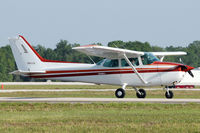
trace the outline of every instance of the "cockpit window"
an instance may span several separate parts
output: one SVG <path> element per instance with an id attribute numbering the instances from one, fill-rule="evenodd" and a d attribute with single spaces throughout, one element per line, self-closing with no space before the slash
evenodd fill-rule
<path id="1" fill-rule="evenodd" d="M 129 59 L 133 66 L 138 66 L 139 64 L 138 58 L 129 58 Z M 125 59 L 121 59 L 121 65 L 122 67 L 126 67 L 130 65 L 126 62 L 126 60 Z"/>
<path id="2" fill-rule="evenodd" d="M 110 60 L 111 59 L 106 59 L 106 60 L 103 65 L 105 67 L 118 67 L 119 66 L 118 59 Z"/>
<path id="3" fill-rule="evenodd" d="M 141 57 L 141 58 L 143 65 L 147 65 L 152 63 L 156 61 L 160 61 L 159 60 L 157 57 L 150 53 L 146 53 L 142 56 Z"/>
<path id="4" fill-rule="evenodd" d="M 101 60 L 100 61 L 95 64 L 97 65 L 101 65 L 104 60 L 105 59 Z"/>

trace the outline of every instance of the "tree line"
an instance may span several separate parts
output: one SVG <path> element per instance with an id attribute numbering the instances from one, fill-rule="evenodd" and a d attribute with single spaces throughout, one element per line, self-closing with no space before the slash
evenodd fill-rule
<path id="1" fill-rule="evenodd" d="M 186 64 L 195 67 L 199 67 L 200 65 L 200 41 L 195 41 L 191 43 L 187 46 L 186 47 L 178 46 L 179 47 L 173 46 L 162 47 L 150 45 L 148 42 L 130 41 L 126 42 L 122 41 L 118 40 L 120 41 L 113 41 L 108 43 L 107 46 L 111 47 L 115 47 L 133 50 L 140 51 L 152 52 L 161 51 L 184 51 L 188 53 L 186 56 L 173 56 L 165 57 L 164 61 L 175 62 L 179 62 L 179 58 L 181 58 L 185 65 Z M 72 49 L 74 47 L 80 46 L 80 44 L 72 44 L 65 40 L 60 40 L 60 42 L 55 46 L 57 47 L 53 49 L 51 48 L 47 48 L 41 45 L 34 46 L 34 47 L 39 54 L 44 58 L 51 60 L 67 61 L 71 62 L 92 63 L 88 56 Z M 17 69 L 13 55 L 11 49 L 9 45 L 7 45 L 3 47 L 0 47 L 0 82 L 22 81 L 30 81 L 34 79 L 32 79 L 28 78 L 17 75 L 13 75 L 9 74 L 11 72 Z M 97 57 L 90 57 L 96 62 L 97 62 L 101 60 L 103 58 Z M 35 79 L 33 80 L 36 81 L 43 81 L 45 80 Z M 97 45 L 101 45 L 103 44 L 97 43 Z"/>

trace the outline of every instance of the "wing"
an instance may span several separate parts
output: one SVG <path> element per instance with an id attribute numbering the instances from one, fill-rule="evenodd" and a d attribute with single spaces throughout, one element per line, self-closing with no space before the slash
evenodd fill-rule
<path id="1" fill-rule="evenodd" d="M 88 45 L 84 46 L 76 47 L 72 48 L 74 49 L 81 52 L 86 54 L 88 55 L 102 57 L 111 59 L 124 58 L 124 56 L 123 56 L 125 53 L 128 58 L 133 58 L 144 55 L 144 52 L 136 51 L 129 50 L 117 48 L 108 47 L 104 46 L 92 45 Z"/>
<path id="2" fill-rule="evenodd" d="M 179 51 L 175 52 L 177 51 L 173 52 L 150 52 L 156 56 L 174 56 L 183 55 L 187 55 L 187 53 L 185 52 Z"/>

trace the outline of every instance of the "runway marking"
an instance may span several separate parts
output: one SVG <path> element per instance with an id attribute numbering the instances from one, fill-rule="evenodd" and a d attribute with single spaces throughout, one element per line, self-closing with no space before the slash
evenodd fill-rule
<path id="1" fill-rule="evenodd" d="M 0 97 L 0 102 L 40 102 L 57 103 L 91 103 L 98 102 L 102 103 L 117 102 L 134 102 L 151 103 L 169 103 L 176 104 L 193 103 L 200 103 L 200 99 L 173 99 L 155 98 L 148 98 L 144 99 L 132 98 L 125 98 L 121 99 L 117 98 L 43 98 L 25 97 Z"/>

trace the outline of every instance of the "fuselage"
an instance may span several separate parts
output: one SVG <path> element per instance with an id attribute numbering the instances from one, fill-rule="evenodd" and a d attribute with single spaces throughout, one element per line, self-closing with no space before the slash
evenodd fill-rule
<path id="1" fill-rule="evenodd" d="M 176 66 L 179 64 L 173 63 L 169 63 L 161 62 L 157 61 L 147 65 L 141 65 L 135 66 L 137 70 L 148 83 L 149 84 L 143 84 L 136 74 L 134 72 L 131 67 L 127 66 L 124 67 L 120 65 L 117 67 L 108 67 L 102 66 L 106 63 L 106 59 L 101 62 L 102 63 L 96 64 L 92 64 L 70 63 L 55 63 L 47 62 L 44 64 L 46 73 L 33 73 L 29 75 L 30 77 L 35 78 L 42 78 L 54 80 L 70 81 L 87 82 L 99 84 L 105 84 L 122 85 L 125 83 L 129 85 L 130 86 L 143 86 L 172 85 L 175 83 L 179 83 L 183 78 L 185 74 L 185 71 L 183 71 L 178 67 Z M 120 58 L 118 61 L 121 62 Z"/>

